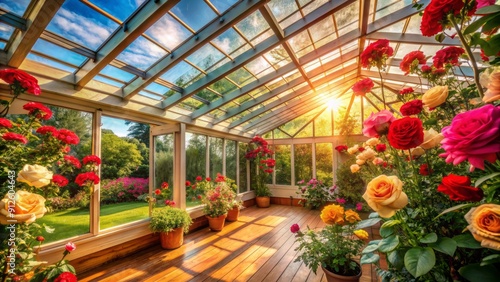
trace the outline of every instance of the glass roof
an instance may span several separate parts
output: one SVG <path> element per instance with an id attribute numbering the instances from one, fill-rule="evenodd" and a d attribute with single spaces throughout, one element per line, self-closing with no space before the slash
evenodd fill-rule
<path id="1" fill-rule="evenodd" d="M 395 91 L 405 87 L 424 90 L 411 75 L 405 76 L 398 66 L 402 59 L 410 51 L 421 50 L 428 56 L 445 47 L 422 36 L 419 29 L 421 17 L 412 6 L 413 0 L 330 1 L 326 0 L 273 0 L 269 1 L 223 0 L 180 0 L 158 1 L 134 0 L 65 0 L 60 6 L 41 11 L 30 8 L 38 2 L 34 0 L 2 0 L 0 10 L 16 20 L 0 22 L 0 49 L 11 54 L 17 46 L 12 43 L 26 27 L 26 19 L 35 18 L 32 13 L 52 14 L 49 24 L 33 38 L 26 41 L 31 51 L 16 60 L 17 65 L 0 56 L 0 64 L 24 68 L 28 72 L 49 77 L 54 73 L 54 79 L 59 79 L 60 72 L 67 73 L 68 81 L 75 81 L 75 89 L 85 89 L 89 93 L 99 87 L 99 93 L 117 96 L 123 93 L 123 98 L 139 105 L 130 108 L 162 109 L 172 121 L 191 121 L 194 125 L 199 118 L 211 125 L 226 128 L 228 132 L 245 132 L 249 135 L 263 134 L 301 115 L 313 115 L 325 108 L 326 100 L 336 97 L 347 107 L 353 94 L 350 87 L 361 78 L 370 77 L 375 81 L 379 81 L 378 72 L 360 68 L 358 56 L 368 44 L 382 38 L 388 38 L 395 52 L 382 74 L 388 78 L 383 82 Z M 381 89 L 378 85 L 364 100 L 356 99 L 352 112 L 365 117 L 380 104 Z M 396 111 L 400 108 L 394 91 L 385 91 L 387 101 Z M 470 75 L 470 68 L 465 63 L 454 71 L 458 76 Z M 459 45 L 458 39 L 448 40 L 447 45 Z M 87 97 L 92 102 L 93 95 L 83 94 L 79 98 Z M 44 23 L 33 22 L 35 27 Z"/>

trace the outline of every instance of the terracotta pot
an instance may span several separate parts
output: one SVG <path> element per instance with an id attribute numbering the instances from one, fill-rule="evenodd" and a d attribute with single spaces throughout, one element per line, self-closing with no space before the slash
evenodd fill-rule
<path id="1" fill-rule="evenodd" d="M 161 232 L 160 235 L 160 239 L 162 248 L 170 250 L 171 249 L 175 249 L 179 247 L 183 244 L 183 238 L 184 232 L 183 227 L 178 227 L 180 228 L 176 228 L 169 232 Z"/>
<path id="2" fill-rule="evenodd" d="M 270 207 L 270 197 L 266 197 L 268 196 L 264 197 L 256 197 L 256 203 L 258 207 L 262 208 L 266 208 Z"/>
<path id="3" fill-rule="evenodd" d="M 331 272 L 322 266 L 322 269 L 325 274 L 325 277 L 328 282 L 347 281 L 359 281 L 362 275 L 361 266 L 356 262 L 360 270 L 358 274 L 359 275 L 350 276 L 346 276 L 338 274 Z"/>
<path id="4" fill-rule="evenodd" d="M 237 221 L 238 219 L 239 214 L 240 210 L 238 206 L 234 207 L 230 210 L 228 210 L 228 215 L 227 213 L 226 221 Z"/>
<path id="5" fill-rule="evenodd" d="M 225 221 L 227 214 L 222 215 L 217 217 L 212 217 L 206 216 L 208 220 L 211 231 L 220 231 L 223 229 Z"/>

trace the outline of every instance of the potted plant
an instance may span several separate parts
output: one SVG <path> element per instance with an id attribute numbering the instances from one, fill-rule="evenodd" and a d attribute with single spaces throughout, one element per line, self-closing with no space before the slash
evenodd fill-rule
<path id="1" fill-rule="evenodd" d="M 359 256 L 364 245 L 364 240 L 368 238 L 368 233 L 361 229 L 357 229 L 357 223 L 361 220 L 359 216 L 355 211 L 351 210 L 344 211 L 343 207 L 336 204 L 325 206 L 321 213 L 321 219 L 327 224 L 323 229 L 316 231 L 307 228 L 307 231 L 302 232 L 297 224 L 293 224 L 290 229 L 296 236 L 296 241 L 300 244 L 295 250 L 301 252 L 295 261 L 302 261 L 316 273 L 318 266 L 321 266 L 327 278 L 327 281 L 339 281 L 334 278 L 338 276 L 350 279 L 349 281 L 358 281 L 361 276 L 361 265 L 353 258 Z"/>
<path id="2" fill-rule="evenodd" d="M 227 213 L 226 221 L 238 221 L 238 219 L 241 207 L 242 207 L 242 201 L 235 198 L 230 205 L 231 205 L 231 209 L 228 210 L 228 215 Z"/>
<path id="3" fill-rule="evenodd" d="M 297 194 L 302 198 L 298 203 L 310 209 L 317 209 L 319 208 L 329 201 L 333 200 L 333 193 L 335 190 L 335 186 L 330 187 L 323 182 L 314 178 L 310 179 L 304 187 L 303 185 L 306 181 L 302 180 L 297 183 L 299 187 Z"/>
<path id="4" fill-rule="evenodd" d="M 223 181 L 217 181 L 222 179 L 218 176 L 215 185 L 206 190 L 204 197 L 202 198 L 202 202 L 204 205 L 203 210 L 208 220 L 210 229 L 213 231 L 219 231 L 223 229 L 225 220 L 228 210 L 232 208 L 232 203 L 236 196 L 236 194 L 230 187 L 227 182 Z"/>
<path id="5" fill-rule="evenodd" d="M 270 197 L 272 194 L 270 188 L 267 186 L 266 181 L 271 174 L 273 173 L 276 162 L 272 157 L 273 152 L 268 148 L 268 144 L 266 140 L 259 136 L 255 136 L 250 142 L 246 153 L 245 158 L 251 161 L 252 165 L 257 165 L 257 173 L 255 176 L 255 182 L 253 185 L 256 197 L 256 202 L 258 207 L 270 207 Z"/>
<path id="6" fill-rule="evenodd" d="M 176 208 L 171 205 L 164 207 L 155 209 L 152 214 L 149 226 L 151 231 L 155 233 L 159 231 L 160 235 L 161 244 L 164 249 L 174 249 L 180 247 L 183 242 L 183 234 L 188 232 L 191 224 L 192 220 L 188 213 L 180 208 Z"/>

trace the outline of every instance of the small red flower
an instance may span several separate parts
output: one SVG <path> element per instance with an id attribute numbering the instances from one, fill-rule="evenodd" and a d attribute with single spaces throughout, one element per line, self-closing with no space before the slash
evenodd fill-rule
<path id="1" fill-rule="evenodd" d="M 380 68 L 384 65 L 387 58 L 393 55 L 393 48 L 389 46 L 389 41 L 386 39 L 380 39 L 370 44 L 361 54 L 360 59 L 363 68 L 369 68 L 372 66 L 376 66 Z"/>
<path id="2" fill-rule="evenodd" d="M 36 241 L 42 242 L 46 239 L 42 236 L 37 236 L 36 239 Z"/>
<path id="3" fill-rule="evenodd" d="M 196 179 L 197 183 L 198 182 L 202 181 L 203 178 L 201 176 L 197 176 Z"/>
<path id="4" fill-rule="evenodd" d="M 0 127 L 9 128 L 13 127 L 12 126 L 12 122 L 9 120 L 5 118 L 0 118 Z"/>
<path id="5" fill-rule="evenodd" d="M 56 184 L 57 186 L 62 187 L 66 186 L 69 182 L 67 178 L 61 175 L 57 174 L 55 174 L 54 176 L 53 174 L 52 182 Z"/>
<path id="6" fill-rule="evenodd" d="M 458 60 L 458 59 L 461 55 L 465 53 L 465 50 L 462 48 L 453 46 L 449 46 L 436 52 L 436 54 L 433 58 L 433 65 L 438 69 L 442 68 L 447 64 L 449 64 L 453 66 L 459 66 L 460 64 Z"/>
<path id="7" fill-rule="evenodd" d="M 421 70 L 424 74 L 429 73 L 433 72 L 432 71 L 432 68 L 431 67 L 427 65 L 423 65 L 421 68 Z"/>
<path id="8" fill-rule="evenodd" d="M 414 92 L 414 89 L 411 87 L 406 87 L 408 88 L 404 88 L 400 90 L 399 94 L 402 95 L 410 94 Z"/>
<path id="9" fill-rule="evenodd" d="M 38 96 L 41 92 L 37 79 L 25 72 L 17 69 L 5 69 L 0 71 L 0 79 L 4 80 L 6 83 L 11 84 L 19 83 L 23 90 L 27 92 Z"/>
<path id="10" fill-rule="evenodd" d="M 480 201 L 483 197 L 483 191 L 479 188 L 471 186 L 471 179 L 467 176 L 462 176 L 453 174 L 449 174 L 448 176 L 443 177 L 442 182 L 438 187 L 438 191 L 448 195 L 451 200 L 458 201 Z"/>
<path id="11" fill-rule="evenodd" d="M 161 194 L 161 190 L 160 189 L 156 189 L 155 192 L 156 195 L 160 195 Z"/>
<path id="12" fill-rule="evenodd" d="M 56 138 L 66 144 L 73 144 L 75 145 L 79 143 L 79 138 L 73 131 L 66 129 L 60 129 Z"/>
<path id="13" fill-rule="evenodd" d="M 47 135 L 49 132 L 53 137 L 57 137 L 58 133 L 58 131 L 55 127 L 51 126 L 41 126 L 35 131 L 38 133 L 43 135 Z"/>
<path id="14" fill-rule="evenodd" d="M 363 147 L 359 147 L 358 150 L 360 152 L 362 152 L 366 149 Z"/>
<path id="15" fill-rule="evenodd" d="M 402 105 L 400 109 L 401 114 L 405 116 L 417 115 L 418 114 L 423 110 L 423 105 L 422 100 L 420 100 L 416 99 L 408 102 Z"/>
<path id="16" fill-rule="evenodd" d="M 294 224 L 290 227 L 290 231 L 293 233 L 298 233 L 296 232 L 300 231 L 300 226 L 298 224 Z"/>
<path id="17" fill-rule="evenodd" d="M 81 167 L 81 164 L 79 160 L 75 157 L 70 155 L 66 155 L 65 154 L 64 159 L 66 162 L 67 163 L 78 169 L 82 168 Z"/>
<path id="18" fill-rule="evenodd" d="M 169 185 L 167 182 L 163 182 L 161 185 L 161 188 L 164 189 L 168 189 Z"/>
<path id="19" fill-rule="evenodd" d="M 52 116 L 52 111 L 47 107 L 40 103 L 34 102 L 29 102 L 23 106 L 23 109 L 30 111 L 28 113 L 29 115 L 33 115 L 38 119 L 49 120 Z"/>
<path id="20" fill-rule="evenodd" d="M 431 169 L 429 169 L 428 164 L 422 164 L 419 169 L 419 174 L 425 176 L 429 175 L 434 171 Z"/>
<path id="21" fill-rule="evenodd" d="M 377 144 L 376 147 L 376 151 L 378 152 L 382 152 L 386 151 L 386 144 L 380 143 L 381 144 Z"/>
<path id="22" fill-rule="evenodd" d="M 96 185 L 98 184 L 100 180 L 98 175 L 93 172 L 87 172 L 85 173 L 81 173 L 76 177 L 75 182 L 76 183 L 80 186 L 83 186 L 88 184 L 92 185 L 92 184 Z"/>
<path id="23" fill-rule="evenodd" d="M 348 146 L 347 145 L 339 145 L 335 147 L 335 151 L 336 149 L 339 153 L 346 152 L 348 148 Z"/>
<path id="24" fill-rule="evenodd" d="M 211 179 L 212 178 L 208 177 L 207 176 L 206 181 L 211 181 Z"/>
<path id="25" fill-rule="evenodd" d="M 369 78 L 365 78 L 357 82 L 353 85 L 352 89 L 355 95 L 362 96 L 364 96 L 371 91 L 371 90 L 374 86 L 374 85 L 373 81 Z"/>
<path id="26" fill-rule="evenodd" d="M 419 65 L 424 64 L 426 63 L 426 59 L 424 53 L 421 51 L 413 51 L 404 56 L 400 64 L 400 69 L 407 75 L 416 67 Z"/>
<path id="27" fill-rule="evenodd" d="M 54 282 L 76 282 L 77 280 L 77 278 L 73 273 L 69 272 L 62 272 L 58 277 L 54 279 Z"/>
<path id="28" fill-rule="evenodd" d="M 65 246 L 65 250 L 69 252 L 71 252 L 75 250 L 76 249 L 76 245 L 74 243 L 70 242 L 68 242 Z"/>
<path id="29" fill-rule="evenodd" d="M 2 138 L 6 141 L 16 141 L 20 142 L 24 144 L 27 144 L 28 142 L 28 140 L 24 135 L 12 132 L 7 132 L 2 135 Z"/>
<path id="30" fill-rule="evenodd" d="M 84 156 L 83 161 L 83 162 L 85 166 L 88 162 L 89 163 L 97 165 L 100 165 L 101 163 L 101 159 L 97 156 L 94 155 Z"/>
<path id="31" fill-rule="evenodd" d="M 185 183 L 185 186 L 191 186 L 191 182 L 187 180 Z"/>

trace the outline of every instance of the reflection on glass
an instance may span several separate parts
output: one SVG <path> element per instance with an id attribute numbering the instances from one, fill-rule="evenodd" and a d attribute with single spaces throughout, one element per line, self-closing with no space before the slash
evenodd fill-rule
<path id="1" fill-rule="evenodd" d="M 132 122 L 121 119 L 108 117 L 102 117 L 101 140 L 101 185 L 100 230 L 131 222 L 147 218 L 149 215 L 149 205 L 146 200 L 149 190 L 149 125 L 141 123 Z"/>
<path id="2" fill-rule="evenodd" d="M 116 5 L 116 2 L 107 0 L 91 0 L 88 2 L 92 2 L 100 8 L 121 21 L 125 21 L 142 3 L 146 1 L 146 0 L 122 1 L 120 5 Z"/>
<path id="3" fill-rule="evenodd" d="M 66 173 L 62 174 L 69 180 L 69 184 L 62 188 L 57 196 L 42 195 L 46 197 L 46 205 L 50 211 L 36 221 L 40 225 L 44 224 L 56 230 L 52 233 L 46 233 L 44 229 L 42 234 L 46 242 L 52 242 L 88 233 L 90 229 L 90 210 L 89 205 L 90 201 L 90 197 L 86 191 L 75 183 L 74 180 L 79 171 L 75 171 L 74 175 Z M 43 125 L 49 125 L 59 128 L 69 128 L 79 136 L 80 140 L 79 145 L 71 145 L 71 150 L 68 154 L 80 160 L 84 157 L 91 154 L 92 132 L 92 114 L 64 108 L 50 106 L 54 116 Z"/>
<path id="4" fill-rule="evenodd" d="M 307 181 L 312 178 L 312 144 L 294 144 L 294 157 L 295 179 L 297 181 L 303 180 Z"/>
<path id="5" fill-rule="evenodd" d="M 167 54 L 166 51 L 161 48 L 157 45 L 149 41 L 143 37 L 139 37 L 129 45 L 122 53 L 117 56 L 117 60 L 118 59 L 141 70 L 145 70 L 151 66 L 154 63 Z"/>
<path id="6" fill-rule="evenodd" d="M 223 163 L 222 159 L 223 155 L 223 139 L 221 138 L 209 137 L 209 175 L 212 179 L 216 179 L 217 173 L 224 174 L 223 171 Z"/>
<path id="7" fill-rule="evenodd" d="M 3 0 L 0 4 L 0 8 L 4 9 L 22 17 L 26 10 L 30 2 L 30 0 Z"/>
<path id="8" fill-rule="evenodd" d="M 162 197 L 157 198 L 157 206 L 161 206 L 165 204 L 165 200 L 172 200 L 173 196 L 173 191 L 174 187 L 172 186 L 173 182 L 174 160 L 174 138 L 173 134 L 168 134 L 164 135 L 154 136 L 154 147 L 155 151 L 154 158 L 154 181 L 153 194 L 156 189 L 160 189 Z"/>
<path id="9" fill-rule="evenodd" d="M 291 185 L 291 145 L 274 145 L 274 149 L 276 164 L 275 168 L 276 180 L 276 185 Z"/>
<path id="10" fill-rule="evenodd" d="M 185 23 L 192 29 L 195 31 L 197 31 L 207 24 L 217 16 L 213 10 L 202 0 L 185 0 L 181 1 L 171 9 L 171 12 L 177 16 L 181 20 Z"/>
<path id="11" fill-rule="evenodd" d="M 237 165 L 236 150 L 237 142 L 235 141 L 230 140 L 226 140 L 225 156 L 226 166 L 225 175 L 230 178 L 234 180 L 236 180 L 237 170 Z"/>
<path id="12" fill-rule="evenodd" d="M 197 206 L 201 204 L 201 198 L 202 190 L 196 187 L 195 183 L 198 176 L 199 176 L 203 179 L 206 175 L 206 160 L 207 140 L 207 136 L 188 132 L 186 134 L 186 187 L 185 185 L 186 192 L 186 203 L 187 207 Z"/>
<path id="13" fill-rule="evenodd" d="M 315 163 L 316 171 L 316 178 L 322 181 L 328 185 L 332 185 L 333 181 L 333 143 L 316 143 L 316 160 L 315 158 L 316 164 Z"/>

